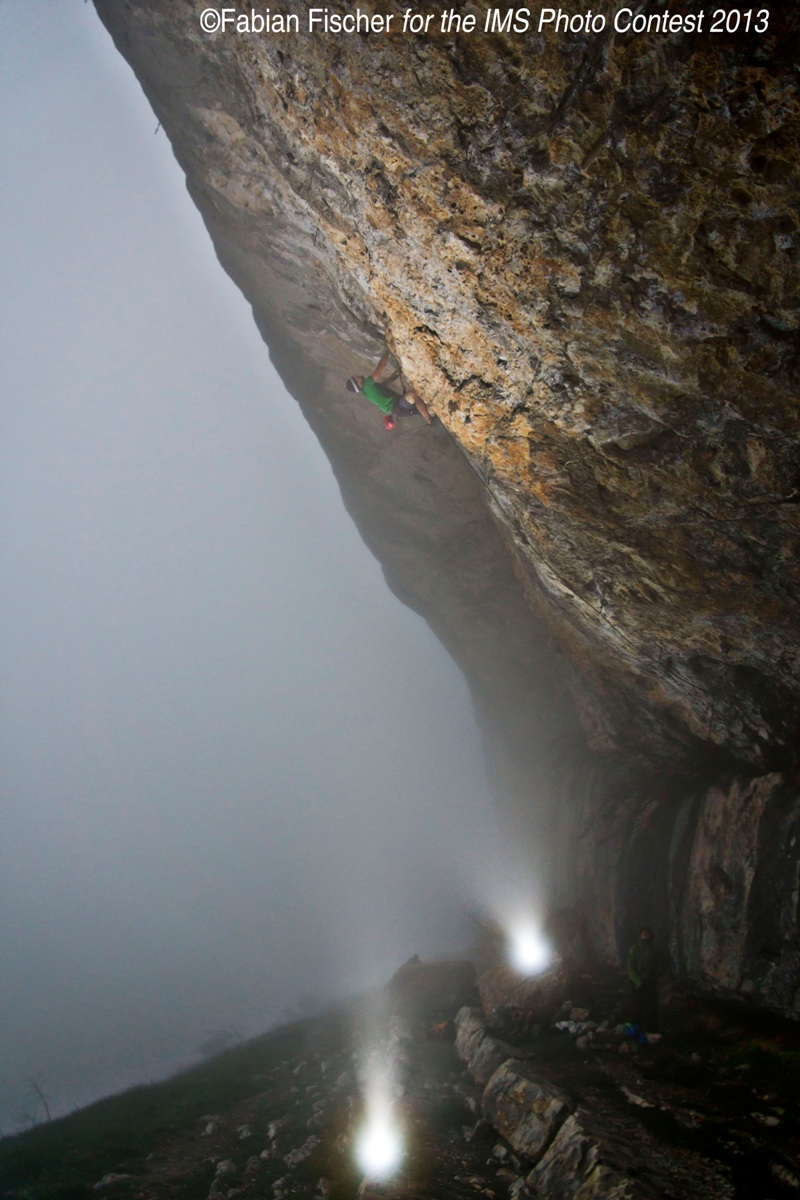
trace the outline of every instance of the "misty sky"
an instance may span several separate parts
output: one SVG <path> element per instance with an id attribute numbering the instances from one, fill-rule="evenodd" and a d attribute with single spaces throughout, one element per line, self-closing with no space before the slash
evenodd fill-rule
<path id="1" fill-rule="evenodd" d="M 422 621 L 395 600 L 344 511 L 328 463 L 270 365 L 247 305 L 219 267 L 163 132 L 90 5 L 78 0 L 0 0 L 2 358 L 5 382 L 2 415 L 0 717 L 0 931 L 3 961 L 0 1126 L 11 1133 L 25 1104 L 24 1078 L 42 1069 L 57 1113 L 190 1060 L 208 1033 L 230 1025 L 258 1033 L 306 992 L 326 999 L 381 979 L 405 958 L 457 947 L 478 851 L 491 837 L 490 805 L 469 696 L 454 666 Z"/>

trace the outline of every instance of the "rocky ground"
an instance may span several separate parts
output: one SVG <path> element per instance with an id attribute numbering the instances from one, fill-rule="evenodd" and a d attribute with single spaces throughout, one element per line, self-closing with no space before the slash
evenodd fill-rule
<path id="1" fill-rule="evenodd" d="M 291 1055 L 252 1080 L 259 1091 L 222 1111 L 204 1112 L 193 1126 L 163 1138 L 142 1160 L 124 1162 L 93 1184 L 93 1193 L 111 1200 L 208 1200 L 373 1197 L 445 1200 L 484 1196 L 517 1200 L 692 1198 L 722 1200 L 780 1200 L 800 1196 L 799 1076 L 800 1042 L 793 1027 L 764 1021 L 757 1027 L 738 1014 L 712 1009 L 677 993 L 664 997 L 662 1041 L 641 1044 L 624 1028 L 625 984 L 622 976 L 604 972 L 557 981 L 562 994 L 553 1012 L 533 1024 L 518 1012 L 497 1008 L 489 1017 L 478 1003 L 461 1007 L 454 1021 L 427 1003 L 379 1021 L 384 1054 L 393 1061 L 397 1118 L 405 1130 L 407 1153 L 401 1173 L 390 1185 L 364 1180 L 354 1160 L 354 1140 L 363 1115 L 359 1076 L 369 1012 L 358 1005 L 344 1017 L 307 1023 Z M 568 982 L 574 995 L 562 996 Z"/>

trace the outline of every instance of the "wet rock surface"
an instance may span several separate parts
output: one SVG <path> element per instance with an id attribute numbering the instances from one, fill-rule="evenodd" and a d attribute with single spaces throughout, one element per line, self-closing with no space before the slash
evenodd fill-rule
<path id="1" fill-rule="evenodd" d="M 95 0 L 98 11 L 139 78 L 172 145 L 225 268 L 247 296 L 274 360 L 332 462 L 345 503 L 399 598 L 423 614 L 466 674 L 486 737 L 492 784 L 543 888 L 559 887 L 584 914 L 588 937 L 607 961 L 616 963 L 639 920 L 655 925 L 678 973 L 709 991 L 797 1016 L 800 991 L 797 909 L 798 557 L 798 101 L 796 5 L 775 3 L 765 36 L 446 36 L 391 38 L 207 36 L 200 29 L 203 0 Z M 377 416 L 341 389 L 347 374 L 373 369 L 385 341 L 443 423 L 430 430 L 411 419 L 387 434 Z"/>
<path id="2" fill-rule="evenodd" d="M 586 714 L 600 743 L 635 734 L 656 749 L 709 741 L 762 768 L 787 759 L 797 728 L 797 284 L 798 84 L 791 47 L 798 34 L 795 5 L 772 4 L 766 33 L 734 36 L 528 35 L 341 37 L 300 33 L 285 39 L 202 34 L 201 2 L 96 0 L 98 9 L 137 71 L 171 138 L 226 265 L 251 299 L 272 341 L 291 345 L 324 369 L 338 369 L 342 347 L 374 354 L 384 329 L 409 381 L 427 398 L 477 470 L 518 561 L 529 595 L 581 669 Z"/>
<path id="3" fill-rule="evenodd" d="M 736 997 L 797 1019 L 800 1015 L 800 945 L 797 920 L 797 884 L 800 848 L 800 791 L 796 779 L 776 773 L 758 778 L 733 777 L 685 796 L 655 785 L 644 798 L 638 791 L 610 793 L 601 804 L 588 802 L 581 816 L 581 834 L 576 844 L 580 900 L 591 943 L 612 960 L 618 950 L 620 929 L 627 931 L 623 946 L 633 940 L 643 919 L 650 915 L 677 974 L 721 998 Z"/>

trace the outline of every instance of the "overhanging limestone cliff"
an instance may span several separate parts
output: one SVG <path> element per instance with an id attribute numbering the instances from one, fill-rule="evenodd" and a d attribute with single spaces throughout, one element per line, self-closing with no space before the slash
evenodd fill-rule
<path id="1" fill-rule="evenodd" d="M 511 794 L 556 824 L 539 763 L 557 740 L 575 740 L 575 722 L 560 685 L 565 673 L 543 633 L 545 622 L 573 664 L 576 699 L 594 746 L 679 767 L 709 748 L 753 771 L 793 768 L 798 709 L 797 412 L 798 104 L 790 5 L 772 7 L 768 33 L 731 36 L 515 35 L 467 36 L 205 35 L 196 0 L 96 0 L 99 13 L 133 66 L 170 138 L 225 266 L 252 302 L 261 328 L 334 465 L 345 500 L 399 595 L 424 613 L 467 672 Z M 440 431 L 396 430 L 392 437 L 340 390 L 342 377 L 379 356 L 385 336 L 470 463 L 472 472 Z M 505 534 L 505 550 L 486 512 L 485 500 Z M 664 800 L 673 823 L 681 805 Z"/>

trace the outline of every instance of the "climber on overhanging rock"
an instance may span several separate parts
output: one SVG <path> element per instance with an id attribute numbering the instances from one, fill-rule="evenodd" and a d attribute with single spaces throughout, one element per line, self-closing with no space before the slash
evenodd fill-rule
<path id="1" fill-rule="evenodd" d="M 387 429 L 392 429 L 396 418 L 420 414 L 430 427 L 434 420 L 426 405 L 414 390 L 406 387 L 398 369 L 382 383 L 378 381 L 386 368 L 392 354 L 387 350 L 371 376 L 351 376 L 346 382 L 346 387 L 350 392 L 363 395 L 384 413 L 384 424 Z M 404 387 L 404 393 L 399 397 L 385 385 L 399 378 Z"/>

